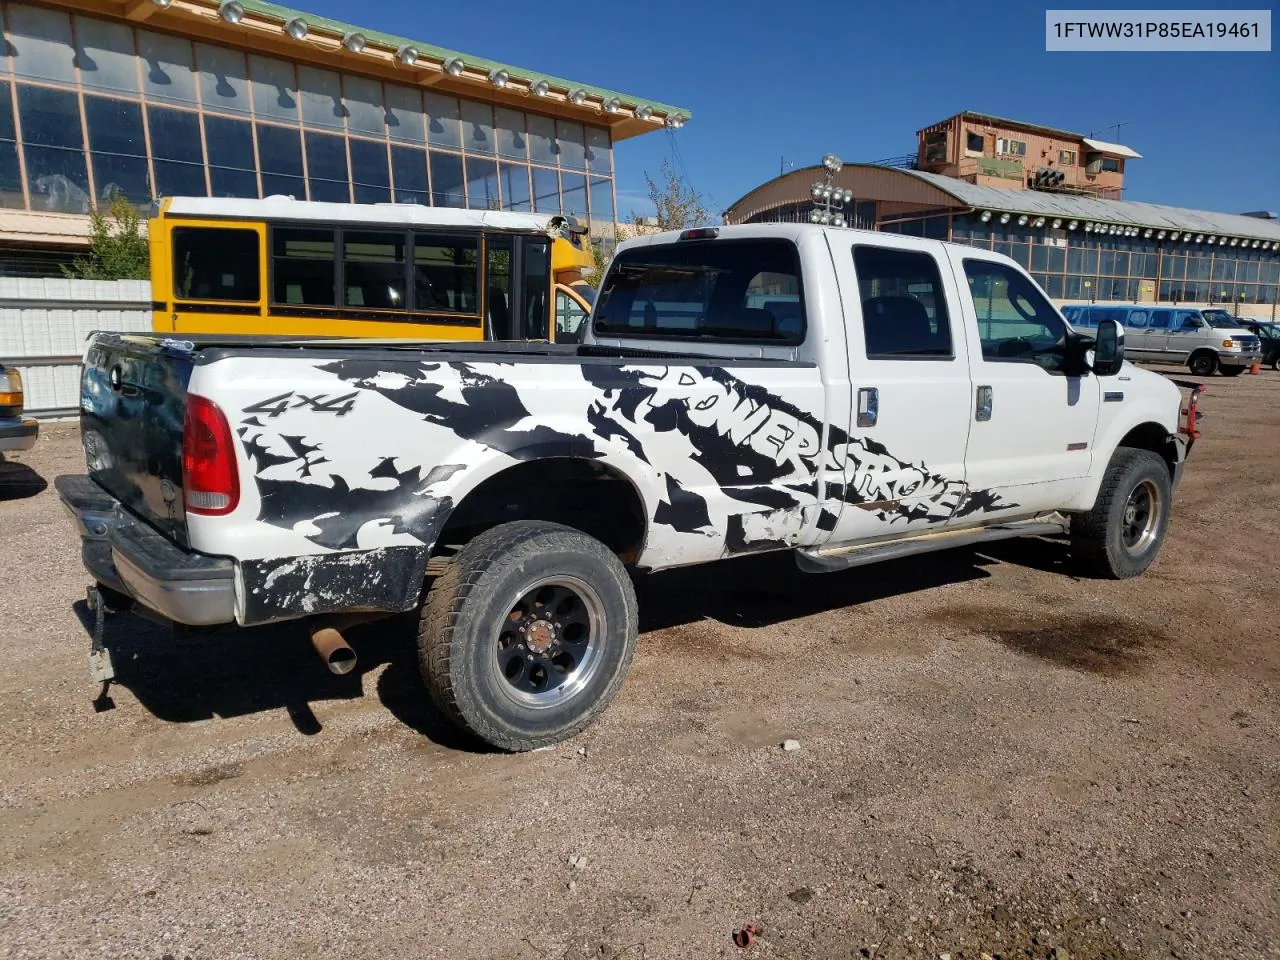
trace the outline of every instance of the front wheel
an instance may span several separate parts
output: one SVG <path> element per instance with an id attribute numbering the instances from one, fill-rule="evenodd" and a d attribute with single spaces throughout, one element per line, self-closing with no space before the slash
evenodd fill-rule
<path id="1" fill-rule="evenodd" d="M 1271 363 L 1273 370 L 1280 371 L 1280 352 L 1273 358 L 1272 363 Z"/>
<path id="2" fill-rule="evenodd" d="M 434 702 L 449 718 L 500 750 L 521 751 L 557 743 L 578 734 L 604 710 L 620 688 L 632 658 L 637 638 L 637 603 L 631 581 L 622 563 L 604 544 L 575 529 L 541 521 L 519 521 L 492 528 L 465 545 L 431 587 L 421 614 L 418 639 L 420 666 Z"/>
<path id="3" fill-rule="evenodd" d="M 1104 578 L 1123 579 L 1140 575 L 1153 562 L 1165 538 L 1171 511 L 1171 483 L 1168 465 L 1156 454 L 1146 450 L 1119 448 L 1111 459 L 1092 510 L 1072 516 L 1071 533 L 1074 553 L 1084 572 Z"/>
<path id="4" fill-rule="evenodd" d="M 1220 371 L 1224 376 L 1233 377 L 1241 375 L 1248 368 L 1240 366 L 1222 366 Z"/>
<path id="5" fill-rule="evenodd" d="M 1217 368 L 1218 364 L 1217 356 L 1213 353 L 1208 351 L 1195 354 L 1189 358 L 1188 366 L 1191 373 L 1198 376 L 1211 376 Z"/>

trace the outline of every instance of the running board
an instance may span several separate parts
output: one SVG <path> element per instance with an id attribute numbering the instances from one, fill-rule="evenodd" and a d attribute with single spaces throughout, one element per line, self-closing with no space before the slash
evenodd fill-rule
<path id="1" fill-rule="evenodd" d="M 1036 519 L 965 529 L 922 534 L 908 539 L 849 546 L 842 546 L 795 551 L 795 557 L 798 568 L 807 573 L 829 573 L 878 562 L 979 543 L 1021 537 L 1062 535 L 1068 531 L 1069 524 L 1066 519 L 1059 516 L 1055 519 Z"/>

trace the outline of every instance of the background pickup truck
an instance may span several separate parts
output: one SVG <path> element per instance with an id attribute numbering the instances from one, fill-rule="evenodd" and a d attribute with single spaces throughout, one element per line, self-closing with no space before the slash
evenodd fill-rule
<path id="1" fill-rule="evenodd" d="M 791 550 L 801 568 L 817 573 L 992 538 L 1070 533 L 1080 563 L 1100 576 L 1136 576 L 1154 560 L 1168 528 L 1171 496 L 1195 433 L 1181 427 L 1180 390 L 1167 380 L 1123 362 L 1123 330 L 1106 320 L 1087 338 L 1073 331 L 1025 273 L 999 254 L 922 239 L 804 225 L 759 225 L 691 230 L 629 241 L 618 248 L 581 345 L 184 341 L 98 334 L 84 359 L 82 430 L 89 475 L 58 478 L 57 486 L 82 535 L 85 564 L 111 606 L 136 604 L 183 624 L 254 623 L 309 617 L 316 647 L 339 669 L 352 661 L 340 631 L 352 617 L 420 610 L 419 650 L 427 687 L 444 713 L 501 749 L 528 749 L 573 736 L 603 710 L 623 681 L 637 638 L 637 604 L 629 573 L 714 561 L 759 551 Z"/>

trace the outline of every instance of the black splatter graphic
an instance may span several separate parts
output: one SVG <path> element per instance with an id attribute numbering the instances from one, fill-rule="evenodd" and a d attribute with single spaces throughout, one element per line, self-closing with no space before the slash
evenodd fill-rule
<path id="1" fill-rule="evenodd" d="M 696 532 L 709 529 L 711 525 L 707 504 L 704 498 L 684 488 L 668 473 L 666 497 L 655 510 L 654 521 L 682 532 Z"/>

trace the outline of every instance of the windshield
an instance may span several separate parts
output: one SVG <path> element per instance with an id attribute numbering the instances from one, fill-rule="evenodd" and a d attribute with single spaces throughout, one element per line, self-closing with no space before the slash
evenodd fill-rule
<path id="1" fill-rule="evenodd" d="M 700 240 L 640 246 L 619 253 L 611 264 L 594 310 L 594 332 L 599 335 L 764 341 L 798 343 L 803 339 L 805 320 L 798 252 L 792 242 L 776 239 L 746 239 L 742 240 Z"/>
<path id="2" fill-rule="evenodd" d="M 1238 328 L 1241 323 L 1231 316 L 1227 311 L 1218 309 L 1201 310 L 1201 314 L 1212 327 L 1223 329 Z"/>

